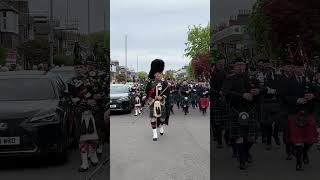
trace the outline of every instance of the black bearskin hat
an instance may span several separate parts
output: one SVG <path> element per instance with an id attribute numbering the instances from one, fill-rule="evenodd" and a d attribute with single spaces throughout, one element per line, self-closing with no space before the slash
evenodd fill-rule
<path id="1" fill-rule="evenodd" d="M 165 70 L 164 69 L 165 64 L 163 60 L 159 59 L 154 59 L 156 60 L 153 60 L 151 64 L 151 68 L 148 76 L 150 79 L 154 79 L 154 77 L 155 79 L 154 74 L 158 72 L 161 73 Z"/>

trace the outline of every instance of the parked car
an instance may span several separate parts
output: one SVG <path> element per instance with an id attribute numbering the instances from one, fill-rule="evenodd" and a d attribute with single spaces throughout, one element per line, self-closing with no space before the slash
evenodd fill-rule
<path id="1" fill-rule="evenodd" d="M 110 111 L 121 111 L 127 113 L 131 113 L 131 111 L 133 107 L 133 98 L 130 93 L 129 90 L 128 86 L 121 84 L 113 84 L 111 85 L 110 86 Z"/>
<path id="2" fill-rule="evenodd" d="M 18 72 L 6 72 L 0 73 L 0 90 L 1 88 L 0 98 L 0 156 L 33 155 L 55 155 L 59 160 L 66 161 L 68 156 L 68 133 L 67 112 L 68 106 L 64 98 L 65 86 L 62 80 L 57 76 L 49 75 L 42 72 L 31 72 L 22 71 Z"/>

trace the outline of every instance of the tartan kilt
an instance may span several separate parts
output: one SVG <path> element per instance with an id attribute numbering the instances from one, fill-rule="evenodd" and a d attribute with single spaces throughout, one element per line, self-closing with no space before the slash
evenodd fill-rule
<path id="1" fill-rule="evenodd" d="M 318 141 L 318 135 L 316 122 L 314 114 L 308 114 L 306 117 L 305 124 L 306 122 L 305 126 L 302 127 L 298 126 L 296 120 L 297 122 L 298 115 L 296 114 L 289 114 L 288 117 L 288 126 L 286 130 L 285 137 L 285 142 L 289 142 L 294 144 L 301 143 L 306 143 L 310 144 L 317 143 Z"/>
<path id="2" fill-rule="evenodd" d="M 213 121 L 212 123 L 217 126 L 220 126 L 225 127 L 225 126 L 231 117 L 230 114 L 229 114 L 227 109 L 222 107 L 216 107 L 212 106 L 210 109 L 210 116 Z"/>
<path id="3" fill-rule="evenodd" d="M 166 116 L 166 109 L 165 105 L 161 105 L 161 117 L 159 118 L 164 119 Z M 149 107 L 150 112 L 149 115 L 150 118 L 155 118 L 154 115 L 154 106 L 153 105 Z"/>
<path id="4" fill-rule="evenodd" d="M 229 111 L 230 117 L 226 124 L 227 133 L 228 131 L 229 133 L 229 137 L 231 138 L 248 137 L 252 137 L 256 136 L 258 126 L 257 115 L 258 114 L 256 108 L 254 108 L 250 109 L 248 113 L 250 118 L 249 119 L 247 124 L 246 125 L 240 124 L 239 119 L 239 113 L 236 109 L 232 108 L 230 108 Z"/>

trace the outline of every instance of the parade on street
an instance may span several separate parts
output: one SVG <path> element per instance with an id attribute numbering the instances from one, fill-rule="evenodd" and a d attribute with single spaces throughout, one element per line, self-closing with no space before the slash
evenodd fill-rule
<path id="1" fill-rule="evenodd" d="M 179 109 L 175 104 L 173 110 L 174 114 L 170 115 L 169 125 L 164 125 L 164 132 L 162 136 L 158 130 L 158 137 L 157 141 L 152 141 L 152 130 L 150 124 L 150 111 L 145 108 L 142 109 L 143 113 L 139 117 L 138 121 L 133 113 L 129 114 L 125 114 L 117 112 L 112 113 L 111 118 L 111 135 L 112 143 L 110 156 L 112 164 L 110 169 L 111 173 L 110 175 L 111 179 L 151 179 L 156 180 L 160 179 L 173 180 L 184 180 L 188 179 L 207 180 L 210 174 L 209 169 L 210 165 L 209 122 L 208 116 L 203 116 L 202 112 L 197 108 L 194 109 L 191 107 L 188 115 L 185 115 L 182 108 Z"/>

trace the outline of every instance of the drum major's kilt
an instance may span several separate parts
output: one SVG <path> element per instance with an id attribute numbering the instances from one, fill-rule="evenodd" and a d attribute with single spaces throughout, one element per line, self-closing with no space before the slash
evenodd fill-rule
<path id="1" fill-rule="evenodd" d="M 230 113 L 230 117 L 226 124 L 227 129 L 230 134 L 229 135 L 230 138 L 246 137 L 252 137 L 256 135 L 257 129 L 257 113 L 256 108 L 254 108 L 250 109 L 248 113 L 250 118 L 248 120 L 246 125 L 241 124 L 239 121 L 239 112 L 233 108 L 230 108 L 229 113 Z"/>
<path id="2" fill-rule="evenodd" d="M 161 118 L 165 118 L 166 116 L 166 109 L 165 105 L 161 105 Z M 153 105 L 149 107 L 150 112 L 149 116 L 150 118 L 154 118 L 154 106 Z"/>

